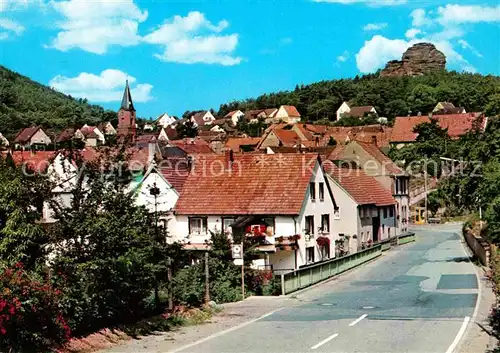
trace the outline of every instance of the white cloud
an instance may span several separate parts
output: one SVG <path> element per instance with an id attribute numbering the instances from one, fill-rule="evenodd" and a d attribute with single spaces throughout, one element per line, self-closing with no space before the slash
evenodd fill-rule
<path id="1" fill-rule="evenodd" d="M 491 7 L 476 5 L 466 6 L 453 4 L 449 4 L 444 7 L 438 7 L 438 13 L 439 17 L 438 20 L 442 25 L 453 24 L 473 23 L 486 22 L 500 22 L 500 4 L 495 7 Z"/>
<path id="2" fill-rule="evenodd" d="M 204 14 L 196 11 L 188 13 L 187 17 L 176 16 L 166 21 L 155 30 L 144 37 L 144 41 L 152 44 L 156 44 L 164 46 L 164 53 L 154 55 L 159 59 L 164 61 L 191 64 L 197 63 L 218 64 L 229 66 L 239 64 L 242 59 L 232 55 L 238 43 L 238 34 L 223 35 L 219 34 L 230 25 L 226 20 L 221 20 L 218 24 L 214 24 L 205 18 Z"/>
<path id="3" fill-rule="evenodd" d="M 370 6 L 394 6 L 406 4 L 409 1 L 405 0 L 313 0 L 314 2 L 335 3 L 343 4 L 347 5 L 354 4 L 366 4 Z"/>
<path id="4" fill-rule="evenodd" d="M 458 45 L 459 43 L 462 48 L 462 49 L 466 49 L 470 50 L 473 54 L 481 58 L 483 58 L 483 55 L 478 51 L 471 45 L 466 41 L 462 39 L 461 39 L 459 40 L 458 41 Z"/>
<path id="5" fill-rule="evenodd" d="M 1 0 L 0 3 L 0 12 L 7 11 L 12 11 L 24 9 L 28 7 L 29 5 L 34 4 L 42 4 L 42 0 Z"/>
<path id="6" fill-rule="evenodd" d="M 11 34 L 14 34 L 18 36 L 22 34 L 24 32 L 25 28 L 19 23 L 15 21 L 5 18 L 0 18 L 0 29 L 4 31 L 0 31 L 0 40 L 5 40 L 9 38 Z"/>
<path id="7" fill-rule="evenodd" d="M 51 1 L 52 7 L 63 16 L 64 20 L 57 24 L 61 30 L 50 46 L 62 51 L 66 51 L 73 48 L 79 48 L 86 51 L 98 54 L 105 54 L 111 45 L 130 46 L 138 44 L 141 38 L 138 34 L 138 24 L 148 18 L 148 12 L 139 9 L 133 0 L 110 1 L 106 0 L 69 0 L 67 1 Z"/>
<path id="8" fill-rule="evenodd" d="M 337 57 L 337 62 L 345 62 L 349 59 L 350 55 L 351 54 L 347 51 L 344 51 L 341 55 Z"/>
<path id="9" fill-rule="evenodd" d="M 424 9 L 418 8 L 420 9 L 416 9 L 411 12 L 410 17 L 412 17 L 412 25 L 415 27 L 420 27 L 430 25 L 432 24 L 432 19 L 430 19 L 427 15 L 426 11 Z"/>
<path id="10" fill-rule="evenodd" d="M 363 28 L 364 31 L 374 31 L 383 29 L 387 27 L 388 25 L 388 23 L 370 23 L 366 25 Z"/>
<path id="11" fill-rule="evenodd" d="M 411 39 L 415 38 L 417 35 L 421 33 L 421 30 L 416 28 L 412 28 L 408 30 L 407 30 L 405 34 L 406 38 Z"/>
<path id="12" fill-rule="evenodd" d="M 152 99 L 151 92 L 153 86 L 150 84 L 136 84 L 136 78 L 130 76 L 126 73 L 116 69 L 108 69 L 103 71 L 99 75 L 83 72 L 72 78 L 59 75 L 50 80 L 49 85 L 57 90 L 76 97 L 82 98 L 86 98 L 90 101 L 97 102 L 107 102 L 120 101 L 122 97 L 125 81 L 128 79 L 131 89 L 132 98 L 136 102 L 146 102 Z"/>

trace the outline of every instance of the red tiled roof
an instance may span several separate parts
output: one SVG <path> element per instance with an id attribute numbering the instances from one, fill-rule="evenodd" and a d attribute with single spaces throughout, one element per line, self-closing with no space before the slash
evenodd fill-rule
<path id="1" fill-rule="evenodd" d="M 211 154 L 195 156 L 194 168 L 188 178 L 176 206 L 176 213 L 180 214 L 203 215 L 299 215 L 308 187 L 313 174 L 312 170 L 318 154 L 234 154 L 234 162 L 230 171 L 226 170 L 226 163 L 227 155 L 219 155 Z"/>
<path id="2" fill-rule="evenodd" d="M 28 143 L 36 132 L 41 128 L 36 126 L 34 127 L 29 127 L 24 129 L 19 132 L 15 139 L 15 142 L 18 143 Z"/>
<path id="3" fill-rule="evenodd" d="M 140 135 L 136 136 L 136 138 L 135 142 L 138 143 L 147 143 L 156 141 L 157 137 L 155 134 L 147 134 L 143 135 Z"/>
<path id="4" fill-rule="evenodd" d="M 362 148 L 376 160 L 383 165 L 386 170 L 392 175 L 400 175 L 404 174 L 403 170 L 402 170 L 386 155 L 375 145 L 370 143 L 366 143 L 358 141 L 356 141 Z"/>
<path id="5" fill-rule="evenodd" d="M 289 117 L 299 117 L 301 116 L 296 107 L 291 105 L 283 105 L 283 107 L 287 113 Z"/>
<path id="6" fill-rule="evenodd" d="M 338 182 L 351 196 L 359 205 L 365 205 L 372 204 L 378 206 L 387 206 L 396 204 L 396 201 L 393 197 L 390 191 L 385 189 L 381 184 L 377 182 L 375 178 L 368 176 L 362 169 L 340 168 L 333 163 L 328 161 L 324 163 L 324 170 Z"/>
<path id="7" fill-rule="evenodd" d="M 163 160 L 159 162 L 157 168 L 163 176 L 172 186 L 177 192 L 181 192 L 189 174 L 188 162 L 186 158 L 169 158 Z"/>
<path id="8" fill-rule="evenodd" d="M 67 141 L 72 139 L 74 135 L 75 131 L 76 130 L 72 128 L 68 128 L 64 130 L 57 136 L 56 141 L 58 143 Z"/>
<path id="9" fill-rule="evenodd" d="M 265 109 L 264 111 L 266 115 L 266 117 L 273 117 L 276 113 L 278 109 L 276 108 L 267 108 L 269 109 Z"/>
<path id="10" fill-rule="evenodd" d="M 441 128 L 447 128 L 449 136 L 453 138 L 458 138 L 474 128 L 474 124 L 478 119 L 482 119 L 482 113 L 466 113 L 464 114 L 433 115 L 433 118 L 437 119 L 438 123 Z M 394 143 L 397 142 L 415 142 L 418 135 L 412 131 L 416 126 L 423 123 L 430 122 L 429 116 L 413 116 L 411 117 L 396 117 L 390 141 Z M 486 118 L 481 123 L 481 130 L 484 130 L 486 123 Z"/>
<path id="11" fill-rule="evenodd" d="M 342 144 L 337 144 L 335 147 L 335 148 L 330 154 L 326 156 L 326 159 L 331 161 L 342 160 L 344 153 L 346 145 Z"/>
<path id="12" fill-rule="evenodd" d="M 225 146 L 229 148 L 235 152 L 239 152 L 241 146 L 256 146 L 260 142 L 261 138 L 255 137 L 256 138 L 249 137 L 251 138 L 229 138 L 227 141 Z"/>
<path id="13" fill-rule="evenodd" d="M 223 117 L 227 118 L 231 117 L 236 113 L 240 110 L 234 110 L 236 111 L 232 111 L 228 113 Z"/>
<path id="14" fill-rule="evenodd" d="M 35 152 L 25 151 L 12 151 L 11 155 L 15 165 L 24 168 L 28 168 L 32 171 L 37 172 L 45 172 L 51 161 L 55 156 L 57 152 L 51 151 L 39 151 Z"/>
<path id="15" fill-rule="evenodd" d="M 296 132 L 291 130 L 277 129 L 275 129 L 274 132 L 283 145 L 284 146 L 294 146 L 300 139 Z"/>
<path id="16" fill-rule="evenodd" d="M 378 147 L 384 147 L 389 145 L 392 129 L 379 124 L 372 125 L 349 127 L 330 127 L 319 145 L 326 145 L 331 137 L 333 137 L 337 143 L 345 143 L 354 140 L 364 142 L 372 142 L 375 136 Z"/>
<path id="17" fill-rule="evenodd" d="M 170 144 L 175 146 L 183 150 L 188 154 L 209 153 L 213 152 L 210 146 L 207 142 L 200 138 L 185 138 L 181 140 L 170 141 Z"/>
<path id="18" fill-rule="evenodd" d="M 95 132 L 96 127 L 94 126 L 88 126 L 86 127 L 82 127 L 80 130 L 80 131 L 85 137 L 90 138 L 97 138 L 98 136 Z"/>

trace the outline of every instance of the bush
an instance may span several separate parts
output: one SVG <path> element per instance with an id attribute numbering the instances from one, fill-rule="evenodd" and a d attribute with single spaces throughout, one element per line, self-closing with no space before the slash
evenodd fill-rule
<path id="1" fill-rule="evenodd" d="M 69 339 L 71 332 L 60 306 L 62 293 L 47 282 L 40 281 L 31 277 L 23 268 L 21 264 L 17 264 L 14 268 L 7 268 L 0 270 L 0 288 L 2 288 L 2 295 L 0 299 L 0 351 L 15 352 L 44 352 L 55 346 L 61 345 Z"/>

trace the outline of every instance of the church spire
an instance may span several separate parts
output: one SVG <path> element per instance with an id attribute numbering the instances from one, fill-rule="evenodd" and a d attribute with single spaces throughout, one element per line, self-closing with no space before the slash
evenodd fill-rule
<path id="1" fill-rule="evenodd" d="M 126 84 L 120 108 L 123 110 L 128 111 L 135 111 L 135 109 L 133 105 L 131 94 L 128 82 L 128 80 L 126 80 Z"/>

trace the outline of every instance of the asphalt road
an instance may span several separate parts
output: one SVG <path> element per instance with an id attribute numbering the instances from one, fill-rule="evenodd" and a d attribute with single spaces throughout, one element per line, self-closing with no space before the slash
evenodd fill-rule
<path id="1" fill-rule="evenodd" d="M 459 343 L 467 328 L 468 319 L 473 317 L 478 295 L 478 283 L 475 270 L 461 244 L 457 226 L 442 225 L 416 228 L 417 241 L 387 253 L 381 258 L 349 274 L 345 280 L 335 280 L 320 285 L 309 291 L 298 294 L 299 304 L 281 308 L 256 321 L 203 339 L 170 352 L 222 353 L 251 352 L 394 352 L 451 353 Z"/>

